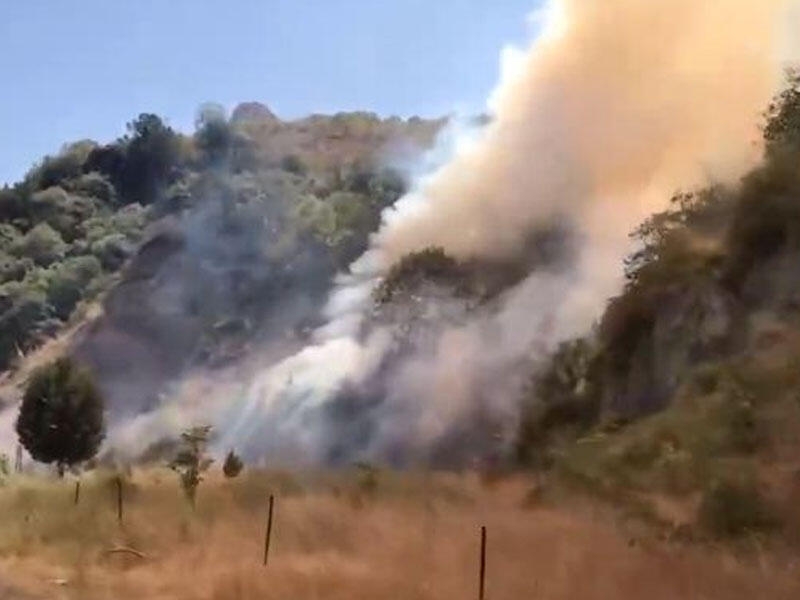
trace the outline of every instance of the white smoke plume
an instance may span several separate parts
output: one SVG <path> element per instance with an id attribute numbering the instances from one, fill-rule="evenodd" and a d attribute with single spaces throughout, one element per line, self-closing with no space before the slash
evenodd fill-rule
<path id="1" fill-rule="evenodd" d="M 664 207 L 674 192 L 713 182 L 733 182 L 760 157 L 759 116 L 779 87 L 785 62 L 794 58 L 789 44 L 791 0 L 554 0 L 535 14 L 540 33 L 527 50 L 508 49 L 503 52 L 501 80 L 488 102 L 491 121 L 481 133 L 455 146 L 452 158 L 421 179 L 412 191 L 389 210 L 369 252 L 355 263 L 330 297 L 327 325 L 316 333 L 316 344 L 277 364 L 267 367 L 219 409 L 220 449 L 245 445 L 250 453 L 314 461 L 325 457 L 327 441 L 325 403 L 347 382 L 360 381 L 376 370 L 391 341 L 390 332 L 377 327 L 364 341 L 356 335 L 370 309 L 370 291 L 389 266 L 410 251 L 438 245 L 457 258 L 495 259 L 515 255 L 532 229 L 567 220 L 581 242 L 576 258 L 568 270 L 534 272 L 487 311 L 459 326 L 444 327 L 434 341 L 405 360 L 387 379 L 384 397 L 373 411 L 374 430 L 361 451 L 378 456 L 403 445 L 413 457 L 446 434 L 453 423 L 474 410 L 496 414 L 502 423 L 514 418 L 515 364 L 550 349 L 558 342 L 586 331 L 621 284 L 622 259 L 629 250 L 628 233 L 649 214 Z"/>

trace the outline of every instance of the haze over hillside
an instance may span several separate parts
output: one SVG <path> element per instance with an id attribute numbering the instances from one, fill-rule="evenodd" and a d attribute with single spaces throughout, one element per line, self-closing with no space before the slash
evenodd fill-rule
<path id="1" fill-rule="evenodd" d="M 681 308 L 655 293 L 640 307 L 638 277 L 663 262 L 661 220 L 684 219 L 706 201 L 726 189 L 713 234 L 696 245 L 720 253 L 737 209 L 741 175 L 773 165 L 772 139 L 759 143 L 761 114 L 782 86 L 787 46 L 778 32 L 789 22 L 788 2 L 731 2 L 722 34 L 718 11 L 686 1 L 663 6 L 618 3 L 614 38 L 608 36 L 607 10 L 568 1 L 553 3 L 543 15 L 543 33 L 528 49 L 506 52 L 503 77 L 489 102 L 489 115 L 466 123 L 378 117 L 365 112 L 282 121 L 265 105 L 245 102 L 228 115 L 217 105 L 201 106 L 194 135 L 179 135 L 153 114 L 134 119 L 126 136 L 106 146 L 79 141 L 33 168 L 22 182 L 2 190 L 3 270 L 0 354 L 5 366 L 22 368 L 9 374 L 7 424 L 13 423 L 15 387 L 27 372 L 24 356 L 42 347 L 64 349 L 93 367 L 108 401 L 110 424 L 105 457 L 157 459 L 188 424 L 214 424 L 214 451 L 235 447 L 250 461 L 337 463 L 363 459 L 403 465 L 419 462 L 456 466 L 491 454 L 510 460 L 548 442 L 551 424 L 588 428 L 608 419 L 638 417 L 669 406 L 699 355 L 715 361 L 748 347 L 725 336 L 734 299 L 691 288 L 703 306 L 715 306 L 714 340 L 725 339 L 725 352 L 700 350 L 712 342 L 669 341 L 697 306 L 682 293 Z M 770 108 L 767 132 L 793 107 L 785 97 Z M 677 213 L 663 213 L 678 190 L 689 190 Z M 680 323 L 662 330 L 663 309 Z M 644 220 L 638 243 L 627 237 Z M 570 367 L 566 382 L 558 370 L 563 359 Z M 556 401 L 539 394 L 554 385 Z M 741 45 L 743 35 L 759 43 Z"/>
<path id="2" fill-rule="evenodd" d="M 282 120 L 267 101 L 200 105 L 192 132 L 179 132 L 157 113 L 133 114 L 123 136 L 107 143 L 73 140 L 0 191 L 0 593 L 93 599 L 438 598 L 798 598 L 800 542 L 800 105 L 800 0 L 552 0 L 528 17 L 533 36 L 525 48 L 507 47 L 501 54 L 501 75 L 481 114 L 400 118 L 355 111 Z M 442 4 L 412 18 L 450 15 Z"/>
<path id="3" fill-rule="evenodd" d="M 280 121 L 261 103 L 245 103 L 228 117 L 218 105 L 201 106 L 195 136 L 178 135 L 154 115 L 142 115 L 129 125 L 129 135 L 106 147 L 88 141 L 72 144 L 33 168 L 23 181 L 0 192 L 3 220 L 3 296 L 5 304 L 0 331 L 0 358 L 5 368 L 27 364 L 22 358 L 66 330 L 68 348 L 94 366 L 108 397 L 112 421 L 158 405 L 168 386 L 195 366 L 228 364 L 244 356 L 253 345 L 269 345 L 279 355 L 296 346 L 298 337 L 314 323 L 333 276 L 366 248 L 368 234 L 377 228 L 381 210 L 403 193 L 408 168 L 423 149 L 429 147 L 445 121 L 382 119 L 367 113 L 314 116 L 295 122 Z M 16 395 L 13 373 L 4 398 L 13 405 Z M 99 317 L 91 305 L 101 306 Z"/>

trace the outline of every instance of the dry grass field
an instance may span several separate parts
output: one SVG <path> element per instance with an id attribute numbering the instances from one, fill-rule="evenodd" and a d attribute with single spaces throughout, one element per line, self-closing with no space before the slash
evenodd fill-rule
<path id="1" fill-rule="evenodd" d="M 547 600 L 586 599 L 792 599 L 800 597 L 800 573 L 788 557 L 779 558 L 776 551 L 736 553 L 726 548 L 663 542 L 604 508 L 575 505 L 555 507 L 554 502 L 534 503 L 530 500 L 531 481 L 519 477 L 486 485 L 473 474 L 402 475 L 389 473 L 283 474 L 250 471 L 231 481 L 214 475 L 201 484 L 194 513 L 182 498 L 174 472 L 153 470 L 135 472 L 125 480 L 123 524 L 117 522 L 115 485 L 111 474 L 96 473 L 83 476 L 79 505 L 74 505 L 74 482 L 37 479 L 12 479 L 0 489 L 0 590 L 4 598 L 204 600 L 295 599 L 477 599 L 480 525 L 488 527 L 486 598 L 492 600 L 529 598 Z M 268 567 L 261 566 L 268 494 L 276 494 L 275 518 Z M 19 597 L 5 590 L 4 585 L 19 591 Z"/>

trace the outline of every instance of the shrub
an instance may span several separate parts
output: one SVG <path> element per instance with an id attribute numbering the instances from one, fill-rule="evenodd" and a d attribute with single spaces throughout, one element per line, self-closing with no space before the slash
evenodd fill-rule
<path id="1" fill-rule="evenodd" d="M 107 177 L 97 172 L 92 172 L 83 174 L 76 178 L 64 183 L 65 188 L 70 192 L 79 195 L 96 198 L 100 200 L 105 204 L 113 206 L 116 202 L 116 192 L 113 186 Z"/>
<path id="2" fill-rule="evenodd" d="M 220 105 L 209 103 L 200 107 L 195 123 L 196 127 L 195 140 L 196 145 L 205 162 L 209 164 L 218 163 L 228 157 L 233 143 L 233 132 L 226 116 L 225 109 Z"/>
<path id="3" fill-rule="evenodd" d="M 292 154 L 284 157 L 281 161 L 281 168 L 286 171 L 298 175 L 304 175 L 307 171 L 307 167 L 299 156 Z"/>
<path id="4" fill-rule="evenodd" d="M 34 193 L 30 198 L 29 203 L 33 219 L 38 222 L 46 223 L 59 233 L 67 243 L 83 236 L 83 223 L 89 219 L 97 212 L 100 201 L 87 196 L 69 193 L 61 187 L 56 186 Z"/>
<path id="5" fill-rule="evenodd" d="M 46 223 L 41 223 L 37 225 L 11 246 L 11 253 L 19 257 L 27 257 L 33 260 L 37 265 L 47 266 L 65 255 L 67 246 L 59 233 Z"/>
<path id="6" fill-rule="evenodd" d="M 11 282 L 0 286 L 0 303 L 5 309 L 0 316 L 0 366 L 6 367 L 17 353 L 27 349 L 27 342 L 36 333 L 38 325 L 46 320 L 51 315 L 44 293 L 35 289 L 28 288 L 17 282 Z"/>
<path id="7" fill-rule="evenodd" d="M 33 261 L 28 258 L 17 258 L 0 253 L 0 283 L 5 283 L 11 281 L 20 281 L 24 279 L 26 274 L 34 267 Z"/>
<path id="8" fill-rule="evenodd" d="M 0 220 L 10 223 L 14 223 L 23 222 L 27 224 L 28 218 L 28 205 L 25 191 L 21 185 L 17 185 L 13 187 L 3 186 L 0 190 Z"/>
<path id="9" fill-rule="evenodd" d="M 585 432 L 598 418 L 600 406 L 599 387 L 597 379 L 598 353 L 593 343 L 586 339 L 578 339 L 561 344 L 545 366 L 533 376 L 525 392 L 516 444 L 517 457 L 523 462 L 530 463 L 537 458 L 541 464 L 541 456 L 552 432 L 560 429 L 571 428 L 577 433 Z"/>
<path id="10" fill-rule="evenodd" d="M 14 226 L 8 223 L 0 223 L 0 248 L 5 249 L 9 248 L 22 237 L 22 233 Z"/>
<path id="11" fill-rule="evenodd" d="M 727 479 L 712 483 L 704 493 L 699 511 L 699 522 L 713 534 L 719 537 L 736 537 L 750 532 L 767 530 L 776 526 L 776 521 L 759 492 L 756 485 L 751 481 L 741 481 Z"/>
<path id="12" fill-rule="evenodd" d="M 425 281 L 429 281 L 457 287 L 466 281 L 466 273 L 457 261 L 445 253 L 444 249 L 439 247 L 429 247 L 422 250 L 407 254 L 391 267 L 381 284 L 375 289 L 374 296 L 376 304 L 381 304 L 391 301 L 395 294 L 411 289 Z"/>
<path id="13" fill-rule="evenodd" d="M 91 253 L 98 259 L 103 268 L 109 271 L 115 271 L 119 269 L 132 252 L 132 245 L 125 236 L 119 233 L 115 233 L 106 236 L 91 244 L 90 249 Z"/>
<path id="14" fill-rule="evenodd" d="M 765 116 L 766 120 L 763 132 L 769 154 L 773 154 L 783 151 L 800 148 L 800 73 L 795 69 L 787 72 L 787 84 L 783 92 L 778 95 L 769 106 Z"/>
<path id="15" fill-rule="evenodd" d="M 31 170 L 26 178 L 33 183 L 36 189 L 43 189 L 60 184 L 64 180 L 80 175 L 85 161 L 96 145 L 93 141 L 84 140 L 65 146 L 58 155 L 45 157 L 40 165 Z"/>
<path id="16" fill-rule="evenodd" d="M 239 456 L 232 450 L 227 455 L 223 464 L 223 473 L 228 478 L 235 478 L 240 474 L 244 466 L 243 462 Z"/>
<path id="17" fill-rule="evenodd" d="M 77 303 L 84 297 L 86 289 L 90 282 L 101 273 L 102 268 L 99 260 L 93 256 L 79 256 L 65 261 L 57 266 L 53 271 L 47 287 L 47 298 L 58 317 L 65 320 L 69 317 Z"/>
<path id="18" fill-rule="evenodd" d="M 355 464 L 358 473 L 357 482 L 358 491 L 367 495 L 372 495 L 377 491 L 379 483 L 379 469 L 375 466 L 366 462 L 359 462 Z"/>
<path id="19" fill-rule="evenodd" d="M 35 460 L 46 463 L 56 463 L 61 476 L 68 467 L 92 458 L 96 453 L 104 437 L 104 405 L 102 397 L 89 371 L 79 367 L 68 358 L 61 358 L 34 371 L 27 383 L 16 426 L 21 443 Z"/>
<path id="20" fill-rule="evenodd" d="M 205 454 L 212 426 L 197 426 L 184 431 L 181 435 L 182 446 L 175 457 L 168 465 L 171 469 L 177 472 L 180 478 L 181 486 L 193 509 L 195 505 L 197 488 L 202 480 L 202 475 L 214 461 Z"/>

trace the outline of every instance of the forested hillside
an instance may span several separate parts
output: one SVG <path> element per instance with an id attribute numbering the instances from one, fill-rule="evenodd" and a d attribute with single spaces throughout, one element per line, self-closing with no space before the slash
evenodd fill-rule
<path id="1" fill-rule="evenodd" d="M 332 275 L 365 250 L 368 235 L 378 227 L 380 211 L 399 197 L 406 187 L 402 172 L 386 165 L 401 164 L 431 145 L 443 121 L 381 119 L 367 112 L 312 117 L 292 122 L 281 121 L 263 105 L 248 102 L 237 107 L 229 118 L 219 105 L 201 107 L 193 135 L 178 133 L 156 115 L 143 114 L 127 125 L 127 134 L 109 145 L 86 140 L 72 143 L 35 165 L 20 182 L 0 190 L 0 369 L 8 369 L 77 318 L 91 302 L 103 299 L 104 315 L 93 325 L 88 337 L 76 341 L 77 352 L 99 368 L 118 369 L 142 375 L 150 365 L 160 373 L 152 387 L 191 362 L 223 361 L 268 326 L 271 299 L 295 294 L 298 301 L 295 323 L 299 329 L 328 286 Z M 153 402 L 152 398 L 138 398 L 137 403 Z"/>
<path id="2" fill-rule="evenodd" d="M 626 263 L 627 284 L 620 295 L 612 299 L 593 333 L 562 345 L 545 367 L 536 370 L 528 389 L 518 443 L 519 459 L 538 468 L 551 469 L 586 489 L 635 502 L 640 509 L 655 510 L 642 499 L 659 493 L 683 500 L 687 514 L 721 535 L 736 535 L 785 525 L 791 537 L 800 533 L 796 512 L 798 453 L 800 447 L 800 79 L 792 75 L 788 88 L 765 113 L 763 162 L 733 187 L 718 186 L 677 194 L 668 211 L 652 216 L 633 233 L 640 247 Z"/>

